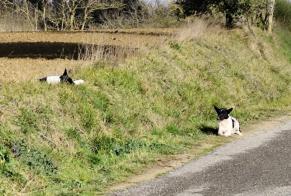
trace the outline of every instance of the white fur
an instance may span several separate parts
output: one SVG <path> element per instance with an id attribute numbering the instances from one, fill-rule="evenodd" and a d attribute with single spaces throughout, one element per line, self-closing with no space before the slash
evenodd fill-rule
<path id="1" fill-rule="evenodd" d="M 80 85 L 85 83 L 85 81 L 83 80 L 74 80 L 74 84 L 76 85 Z"/>
<path id="2" fill-rule="evenodd" d="M 219 121 L 219 128 L 218 133 L 219 135 L 227 137 L 233 134 L 235 134 L 242 135 L 240 131 L 240 128 L 238 120 L 233 117 L 229 116 L 229 118 L 221 121 Z M 234 126 L 233 128 L 233 124 L 232 120 L 234 120 Z"/>
<path id="3" fill-rule="evenodd" d="M 49 84 L 57 84 L 61 82 L 60 76 L 47 76 L 46 82 Z"/>

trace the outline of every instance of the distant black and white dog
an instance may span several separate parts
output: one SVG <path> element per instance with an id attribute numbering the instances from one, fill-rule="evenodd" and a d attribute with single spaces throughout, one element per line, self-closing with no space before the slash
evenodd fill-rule
<path id="1" fill-rule="evenodd" d="M 219 108 L 215 106 L 214 107 L 216 112 L 217 112 L 219 124 L 218 134 L 222 136 L 223 136 L 227 137 L 233 134 L 243 135 L 242 134 L 240 130 L 240 126 L 238 120 L 233 117 L 229 115 L 233 109 L 234 108 L 227 109 L 223 108 Z"/>
<path id="2" fill-rule="evenodd" d="M 49 84 L 53 84 L 66 83 L 75 85 L 79 85 L 84 83 L 84 80 L 74 80 L 70 77 L 69 76 L 67 72 L 67 69 L 65 69 L 63 74 L 60 76 L 49 76 L 39 79 L 39 81 L 48 83 Z"/>

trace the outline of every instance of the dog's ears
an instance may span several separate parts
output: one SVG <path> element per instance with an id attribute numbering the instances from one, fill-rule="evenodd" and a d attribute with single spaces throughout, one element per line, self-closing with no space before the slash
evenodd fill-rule
<path id="1" fill-rule="evenodd" d="M 228 114 L 232 112 L 231 111 L 234 109 L 232 108 L 231 108 L 227 110 Z"/>
<path id="2" fill-rule="evenodd" d="M 67 76 L 68 75 L 66 67 L 63 74 L 63 76 Z"/>
<path id="3" fill-rule="evenodd" d="M 214 108 L 217 113 L 219 113 L 220 109 L 216 106 L 214 104 Z"/>

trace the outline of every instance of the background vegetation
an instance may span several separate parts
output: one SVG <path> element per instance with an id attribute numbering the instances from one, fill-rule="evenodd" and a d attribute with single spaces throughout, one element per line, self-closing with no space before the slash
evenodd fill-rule
<path id="1" fill-rule="evenodd" d="M 291 5 L 290 1 L 286 0 L 277 0 L 276 3 L 275 16 L 278 22 L 279 22 L 284 25 L 287 25 L 290 30 L 291 26 Z"/>
<path id="2" fill-rule="evenodd" d="M 208 0 L 204 1 L 194 0 L 176 0 L 165 6 L 157 0 L 155 4 L 147 4 L 142 0 L 113 0 L 109 1 L 99 0 L 25 0 L 18 1 L 8 0 L 4 0 L 0 2 L 1 7 L 0 12 L 3 18 L 24 18 L 28 26 L 35 30 L 56 30 L 60 31 L 69 30 L 83 30 L 103 27 L 107 28 L 118 27 L 138 27 L 146 25 L 164 27 L 178 25 L 184 20 L 186 16 L 193 15 L 200 15 L 223 16 L 225 24 L 229 29 L 240 23 L 248 23 L 252 25 L 258 25 L 264 29 L 268 29 L 272 24 L 275 0 Z M 287 0 L 278 0 L 280 6 L 284 1 L 288 4 Z"/>

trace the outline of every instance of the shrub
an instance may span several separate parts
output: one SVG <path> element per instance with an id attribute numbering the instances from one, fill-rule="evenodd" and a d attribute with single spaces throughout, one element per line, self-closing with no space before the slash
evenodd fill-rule
<path id="1" fill-rule="evenodd" d="M 291 2 L 287 0 L 277 0 L 276 2 L 275 13 L 275 17 L 277 20 L 278 21 L 284 24 L 284 25 L 288 25 L 291 30 Z"/>
<path id="2" fill-rule="evenodd" d="M 28 147 L 27 144 L 22 141 L 18 142 L 15 142 L 15 144 L 13 144 L 13 149 L 16 156 L 19 157 L 20 161 L 24 163 L 31 169 L 38 173 L 38 172 L 42 172 L 48 175 L 49 175 L 53 174 L 57 172 L 57 168 L 56 166 L 51 159 L 47 154 L 41 151 Z"/>
<path id="3" fill-rule="evenodd" d="M 232 27 L 238 22 L 243 22 L 247 20 L 260 25 L 263 24 L 265 28 L 267 24 L 267 1 L 261 0 L 208 0 L 204 1 L 194 0 L 183 0 L 178 2 L 178 4 L 182 4 L 184 9 L 185 14 L 189 15 L 196 14 L 215 14 L 218 12 L 225 14 L 225 23 L 227 27 Z"/>

